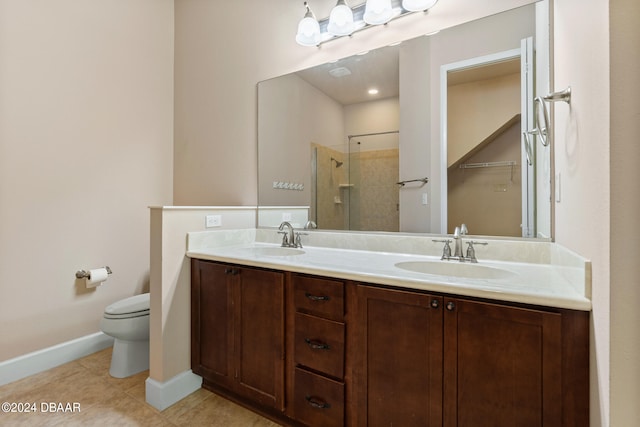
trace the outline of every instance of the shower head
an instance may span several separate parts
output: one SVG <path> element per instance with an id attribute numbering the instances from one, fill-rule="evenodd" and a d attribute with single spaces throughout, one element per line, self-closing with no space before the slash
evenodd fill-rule
<path id="1" fill-rule="evenodd" d="M 331 156 L 331 161 L 335 161 L 336 163 L 336 168 L 338 168 L 342 166 L 343 164 L 343 162 L 339 161 L 336 159 L 332 157 Z"/>

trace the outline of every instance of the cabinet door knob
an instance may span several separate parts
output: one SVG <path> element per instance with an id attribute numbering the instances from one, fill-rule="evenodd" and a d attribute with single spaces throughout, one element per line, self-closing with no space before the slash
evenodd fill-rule
<path id="1" fill-rule="evenodd" d="M 308 404 L 313 407 L 319 409 L 327 409 L 331 407 L 331 405 L 320 398 L 313 396 L 306 395 L 305 398 Z"/>
<path id="2" fill-rule="evenodd" d="M 439 306 L 439 300 L 435 299 L 433 299 L 430 304 L 432 308 L 438 308 Z"/>
<path id="3" fill-rule="evenodd" d="M 306 292 L 305 295 L 307 298 L 313 301 L 326 301 L 330 300 L 330 297 L 328 296 L 320 296 L 314 295 L 308 292 Z"/>
<path id="4" fill-rule="evenodd" d="M 308 338 L 303 339 L 311 349 L 318 350 L 329 350 L 330 346 L 327 344 L 317 340 L 313 340 Z"/>
<path id="5" fill-rule="evenodd" d="M 230 275 L 236 275 L 240 273 L 239 269 L 233 268 L 226 268 L 225 270 L 225 274 Z"/>
<path id="6" fill-rule="evenodd" d="M 451 301 L 449 301 L 446 306 L 446 309 L 449 311 L 454 311 L 455 309 L 455 303 Z"/>

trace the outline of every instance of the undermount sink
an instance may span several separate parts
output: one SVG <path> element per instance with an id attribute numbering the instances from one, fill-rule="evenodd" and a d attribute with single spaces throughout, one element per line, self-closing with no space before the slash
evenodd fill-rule
<path id="1" fill-rule="evenodd" d="M 457 261 L 411 261 L 407 262 L 401 262 L 394 265 L 397 267 L 409 271 L 432 275 L 478 279 L 503 279 L 516 276 L 516 273 L 499 268 L 476 264 L 456 262 Z"/>
<path id="2" fill-rule="evenodd" d="M 291 256 L 300 255 L 305 253 L 305 251 L 297 248 L 283 247 L 256 247 L 252 248 L 247 248 L 246 250 L 257 256 Z"/>

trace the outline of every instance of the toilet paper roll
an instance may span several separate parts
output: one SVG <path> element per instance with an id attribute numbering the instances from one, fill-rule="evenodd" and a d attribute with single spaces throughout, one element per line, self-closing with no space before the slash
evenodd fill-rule
<path id="1" fill-rule="evenodd" d="M 87 288 L 92 288 L 100 285 L 107 280 L 108 276 L 108 272 L 106 268 L 98 268 L 89 270 L 89 274 L 86 280 L 86 284 Z"/>

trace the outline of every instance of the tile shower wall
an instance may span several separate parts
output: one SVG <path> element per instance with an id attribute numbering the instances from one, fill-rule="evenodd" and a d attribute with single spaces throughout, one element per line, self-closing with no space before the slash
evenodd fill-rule
<path id="1" fill-rule="evenodd" d="M 350 169 L 351 183 L 355 185 L 350 189 L 350 230 L 399 231 L 399 188 L 397 184 L 399 177 L 399 149 L 385 149 L 387 150 L 367 151 L 350 154 Z"/>
<path id="2" fill-rule="evenodd" d="M 348 229 L 347 215 L 348 215 L 345 204 L 348 200 L 348 187 L 343 186 L 348 183 L 348 167 L 345 161 L 345 154 L 329 147 L 315 144 L 312 146 L 316 150 L 316 189 L 315 193 L 316 221 L 319 228 L 324 229 Z M 333 157 L 338 161 L 344 164 L 340 167 L 336 167 L 334 162 L 330 159 Z M 343 184 L 342 189 L 339 184 Z"/>

